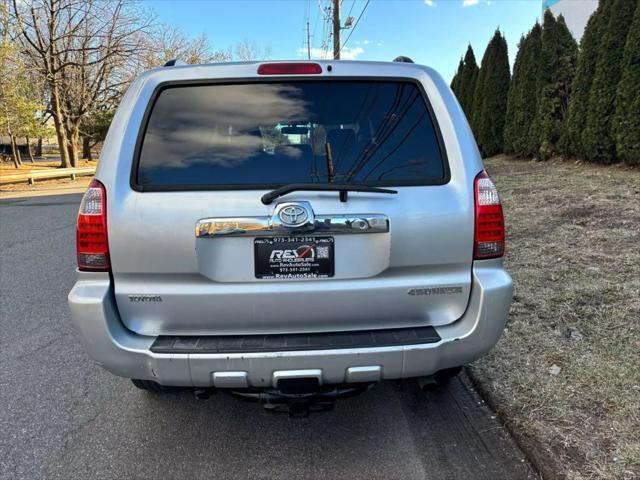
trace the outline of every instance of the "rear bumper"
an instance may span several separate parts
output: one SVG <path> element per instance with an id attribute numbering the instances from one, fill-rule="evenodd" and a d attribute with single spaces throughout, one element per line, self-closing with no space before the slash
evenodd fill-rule
<path id="1" fill-rule="evenodd" d="M 434 327 L 441 339 L 434 343 L 356 348 L 247 353 L 155 353 L 150 350 L 157 337 L 136 335 L 122 325 L 117 311 L 108 274 L 82 272 L 69 295 L 71 318 L 89 355 L 106 370 L 123 377 L 152 380 L 165 385 L 186 386 L 215 386 L 223 388 L 260 387 L 274 386 L 279 378 L 314 376 L 323 384 L 358 382 L 429 375 L 441 369 L 463 365 L 477 359 L 494 346 L 500 336 L 507 318 L 512 296 L 512 280 L 503 268 L 501 260 L 474 262 L 471 297 L 466 311 L 460 319 L 450 325 Z"/>

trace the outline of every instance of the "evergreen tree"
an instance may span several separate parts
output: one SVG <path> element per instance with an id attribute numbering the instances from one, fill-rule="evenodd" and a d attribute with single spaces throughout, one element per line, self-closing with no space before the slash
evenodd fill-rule
<path id="1" fill-rule="evenodd" d="M 598 49 L 604 27 L 608 21 L 612 0 L 600 0 L 598 8 L 591 16 L 588 22 L 581 41 L 575 76 L 573 84 L 564 136 L 561 140 L 561 149 L 565 155 L 585 156 L 581 136 L 585 126 L 590 92 L 595 72 L 598 55 Z"/>
<path id="2" fill-rule="evenodd" d="M 599 48 L 595 73 L 589 97 L 586 126 L 582 134 L 582 143 L 586 159 L 600 163 L 613 163 L 617 161 L 612 125 L 615 112 L 615 103 L 616 91 L 622 72 L 622 63 L 626 40 L 638 0 L 614 0 L 610 8 L 609 20 L 604 30 Z"/>
<path id="3" fill-rule="evenodd" d="M 537 22 L 534 27 L 520 41 L 511 84 L 509 89 L 505 125 L 505 143 L 504 148 L 506 153 L 527 157 L 536 155 L 539 147 L 537 139 L 531 135 L 531 127 L 537 111 L 539 92 L 539 76 L 541 41 L 542 29 Z"/>
<path id="4" fill-rule="evenodd" d="M 453 78 L 451 82 L 450 87 L 460 102 L 460 84 L 462 75 L 463 67 L 463 61 L 461 57 L 457 71 Z"/>
<path id="5" fill-rule="evenodd" d="M 616 111 L 614 119 L 614 135 L 616 146 L 616 151 L 619 159 L 629 165 L 640 165 L 640 7 L 636 7 L 633 21 L 627 38 L 623 60 L 623 70 L 620 82 L 618 86 L 615 107 Z"/>
<path id="6" fill-rule="evenodd" d="M 513 73 L 507 99 L 507 108 L 505 116 L 505 122 L 504 151 L 508 154 L 516 154 L 516 148 L 515 143 L 519 137 L 516 133 L 518 126 L 515 117 L 520 111 L 519 105 L 517 105 L 516 100 L 520 95 L 522 78 L 520 73 L 523 66 L 523 56 L 526 50 L 526 40 L 530 34 L 526 37 L 522 35 L 518 44 L 516 57 L 513 69 Z"/>
<path id="7" fill-rule="evenodd" d="M 560 151 L 558 146 L 565 124 L 564 120 L 567 114 L 569 99 L 577 58 L 577 45 L 566 25 L 562 14 L 556 19 L 548 8 L 544 14 L 541 44 L 539 83 L 539 98 L 536 115 L 532 128 L 532 134 L 539 144 L 537 156 L 542 159 L 546 159 Z"/>
<path id="8" fill-rule="evenodd" d="M 474 94 L 472 113 L 472 126 L 478 145 L 483 156 L 490 156 L 502 152 L 503 148 L 504 128 L 505 117 L 510 79 L 510 71 L 507 44 L 500 31 L 497 30 L 487 47 L 483 56 Z"/>
<path id="9" fill-rule="evenodd" d="M 461 74 L 458 88 L 460 93 L 458 97 L 467 117 L 470 116 L 473 105 L 474 94 L 479 70 L 472 47 L 469 44 L 464 58 L 463 69 Z"/>

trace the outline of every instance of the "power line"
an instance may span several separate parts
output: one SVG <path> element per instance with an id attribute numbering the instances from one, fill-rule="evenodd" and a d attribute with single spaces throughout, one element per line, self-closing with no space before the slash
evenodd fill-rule
<path id="1" fill-rule="evenodd" d="M 348 14 L 346 18 L 347 20 L 351 15 L 352 11 L 356 2 L 356 0 L 353 0 Z"/>
<path id="2" fill-rule="evenodd" d="M 317 12 L 316 10 L 316 15 L 313 26 L 312 33 L 312 37 L 315 38 L 314 36 L 316 31 L 317 24 L 320 16 L 321 10 L 321 8 L 318 8 Z M 318 6 L 319 7 L 320 7 L 319 3 Z"/>
<path id="3" fill-rule="evenodd" d="M 307 0 L 303 12 L 303 24 L 302 33 L 303 31 L 302 40 L 302 47 L 299 52 L 304 52 L 305 49 L 309 50 L 310 46 L 308 45 L 309 41 L 309 34 L 310 12 L 310 4 L 311 0 Z"/>
<path id="4" fill-rule="evenodd" d="M 351 36 L 355 30 L 360 20 L 367 8 L 371 0 L 367 0 L 367 1 L 364 7 L 350 31 L 349 34 L 346 39 L 342 45 L 340 49 L 341 52 L 344 47 L 345 47 Z"/>
<path id="5" fill-rule="evenodd" d="M 327 6 L 323 7 L 321 1 L 322 0 L 318 0 L 318 3 L 321 10 L 324 18 L 323 23 L 323 28 L 321 48 L 321 58 L 325 60 L 328 53 L 328 51 L 331 38 L 331 21 L 332 23 L 331 7 Z"/>
<path id="6" fill-rule="evenodd" d="M 323 57 L 323 53 L 326 45 L 327 25 L 326 17 L 323 17 L 322 30 L 321 38 L 322 40 L 320 47 L 320 55 L 322 59 Z"/>
<path id="7" fill-rule="evenodd" d="M 311 14 L 311 0 L 307 0 L 305 12 L 305 17 L 303 21 L 303 41 L 301 50 L 303 53 L 306 47 L 307 52 L 307 56 L 310 60 L 311 42 L 310 26 Z"/>
<path id="8" fill-rule="evenodd" d="M 305 42 L 305 30 L 304 26 L 306 22 L 307 18 L 306 17 L 306 12 L 307 8 L 306 7 L 306 2 L 305 4 L 302 11 L 303 15 L 302 16 L 302 22 L 303 26 L 302 31 L 302 47 L 303 49 L 305 45 L 304 40 Z"/>
<path id="9" fill-rule="evenodd" d="M 330 46 L 331 46 L 333 36 L 333 32 L 330 29 L 331 24 L 327 26 L 328 32 L 327 39 L 324 46 L 324 50 L 322 58 L 327 59 L 328 54 Z M 328 24 L 330 23 L 329 21 Z"/>

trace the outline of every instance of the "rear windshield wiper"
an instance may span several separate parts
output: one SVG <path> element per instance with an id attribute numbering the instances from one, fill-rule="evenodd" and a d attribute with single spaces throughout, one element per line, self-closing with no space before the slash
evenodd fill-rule
<path id="1" fill-rule="evenodd" d="M 391 194 L 397 194 L 396 190 L 385 189 L 381 188 L 361 185 L 335 184 L 293 183 L 277 188 L 263 195 L 261 198 L 262 203 L 266 205 L 270 204 L 277 198 L 294 191 L 336 191 L 340 192 L 340 201 L 347 202 L 347 192 L 351 191 L 362 192 L 369 192 Z"/>

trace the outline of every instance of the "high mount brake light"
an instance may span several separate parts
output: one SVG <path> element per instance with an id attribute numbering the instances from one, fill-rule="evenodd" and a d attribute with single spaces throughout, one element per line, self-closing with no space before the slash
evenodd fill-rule
<path id="1" fill-rule="evenodd" d="M 500 257 L 504 255 L 505 242 L 505 234 L 503 210 L 500 202 L 496 187 L 486 171 L 483 171 L 477 175 L 474 182 L 475 202 L 475 228 L 474 251 L 474 259 L 487 259 Z"/>
<path id="2" fill-rule="evenodd" d="M 320 65 L 316 63 L 267 63 L 259 65 L 257 72 L 260 75 L 285 75 L 308 74 L 322 74 L 322 69 Z"/>
<path id="3" fill-rule="evenodd" d="M 77 258 L 78 268 L 83 271 L 110 271 L 110 264 L 107 231 L 106 202 L 106 191 L 104 186 L 94 178 L 90 184 L 82 199 L 77 219 Z"/>

